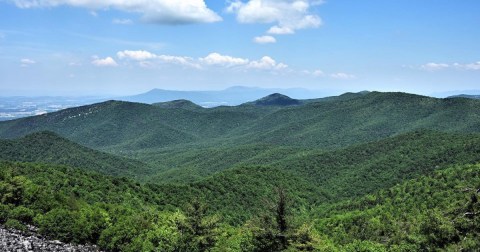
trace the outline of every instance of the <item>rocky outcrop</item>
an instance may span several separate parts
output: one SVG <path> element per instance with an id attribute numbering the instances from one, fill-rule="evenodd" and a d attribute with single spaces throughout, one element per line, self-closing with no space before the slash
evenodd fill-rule
<path id="1" fill-rule="evenodd" d="M 33 228 L 30 228 L 30 231 L 22 232 L 17 230 L 7 229 L 0 225 L 0 251 L 11 252 L 27 252 L 34 251 L 61 252 L 65 251 L 74 252 L 81 252 L 100 251 L 97 246 L 87 245 L 76 245 L 64 243 L 57 240 L 49 240 L 35 233 Z"/>

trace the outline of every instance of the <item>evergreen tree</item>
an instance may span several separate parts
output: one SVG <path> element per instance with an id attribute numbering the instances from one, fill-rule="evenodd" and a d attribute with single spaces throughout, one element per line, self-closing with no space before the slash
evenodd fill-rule
<path id="1" fill-rule="evenodd" d="M 207 209 L 204 204 L 197 200 L 194 200 L 187 208 L 185 212 L 185 219 L 176 223 L 181 235 L 179 246 L 179 251 L 198 252 L 208 251 L 215 246 L 217 239 L 217 232 L 219 221 L 218 216 L 207 216 Z"/>

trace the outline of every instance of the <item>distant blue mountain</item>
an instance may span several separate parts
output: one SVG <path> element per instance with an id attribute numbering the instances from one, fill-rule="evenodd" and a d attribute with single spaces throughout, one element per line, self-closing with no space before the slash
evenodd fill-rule
<path id="1" fill-rule="evenodd" d="M 452 91 L 438 92 L 430 94 L 430 96 L 438 98 L 443 98 L 461 96 L 476 96 L 480 95 L 480 90 L 454 90 Z"/>
<path id="2" fill-rule="evenodd" d="M 213 107 L 223 105 L 227 105 L 232 106 L 241 104 L 247 102 L 253 101 L 274 93 L 281 93 L 296 99 L 304 99 L 319 98 L 335 94 L 330 91 L 315 91 L 306 89 L 298 88 L 281 89 L 277 88 L 263 88 L 239 86 L 234 86 L 224 90 L 208 91 L 179 91 L 159 89 L 154 89 L 145 93 L 137 95 L 117 98 L 116 99 L 125 101 L 146 103 L 150 104 L 175 100 L 188 100 L 204 107 Z"/>
<path id="3" fill-rule="evenodd" d="M 478 99 L 480 99 L 480 95 L 473 95 L 462 94 L 458 95 L 450 96 L 447 98 L 459 98 L 457 97 L 463 98 Z"/>

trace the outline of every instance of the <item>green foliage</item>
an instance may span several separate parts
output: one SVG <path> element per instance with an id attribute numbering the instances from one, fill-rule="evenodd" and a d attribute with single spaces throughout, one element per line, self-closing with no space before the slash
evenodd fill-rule
<path id="1" fill-rule="evenodd" d="M 37 132 L 15 140 L 0 140 L 0 160 L 48 163 L 60 165 L 66 165 L 118 176 L 127 176 L 135 178 L 137 173 L 144 175 L 148 174 L 149 170 L 148 166 L 140 162 L 93 150 L 79 145 L 61 137 L 51 132 Z"/>
<path id="2" fill-rule="evenodd" d="M 10 212 L 12 207 L 9 205 L 0 204 L 0 224 L 2 224 L 6 222 L 9 218 L 9 212 Z"/>
<path id="3" fill-rule="evenodd" d="M 13 219 L 7 219 L 9 220 L 4 223 L 6 224 L 4 224 L 6 228 L 19 230 L 22 231 L 26 231 L 27 229 L 27 228 L 24 224 L 17 220 Z"/>
<path id="4" fill-rule="evenodd" d="M 436 170 L 441 169 L 453 164 L 470 164 L 480 162 L 480 134 L 455 134 L 421 130 L 366 144 L 357 145 L 339 150 L 327 152 L 311 151 L 299 156 L 291 155 L 272 164 L 283 170 L 287 170 L 317 185 L 322 192 L 324 192 L 322 201 L 337 201 L 341 199 L 357 197 L 391 187 L 405 180 L 428 174 Z"/>
<path id="5" fill-rule="evenodd" d="M 250 106 L 220 107 L 208 109 L 190 109 L 155 106 L 144 104 L 112 101 L 64 110 L 50 114 L 4 122 L 0 123 L 0 137 L 12 138 L 43 130 L 49 130 L 88 147 L 106 150 L 117 153 L 131 154 L 150 150 L 182 146 L 185 150 L 199 147 L 232 146 L 263 143 L 275 145 L 311 147 L 332 149 L 372 141 L 422 128 L 452 132 L 479 132 L 480 101 L 472 99 L 439 99 L 403 93 L 386 93 L 373 92 L 358 94 L 347 94 L 337 97 L 302 102 L 299 106 L 288 107 L 268 106 Z"/>
<path id="6" fill-rule="evenodd" d="M 243 176 L 232 174 L 228 168 L 234 166 L 238 172 L 246 166 L 268 165 L 268 167 L 275 167 L 275 172 L 262 171 L 262 174 L 270 174 L 289 186 L 295 186 L 297 192 L 314 192 L 313 194 L 301 193 L 302 197 L 311 203 L 358 197 L 383 189 L 391 187 L 405 180 L 428 174 L 436 170 L 441 169 L 453 164 L 466 164 L 480 162 L 480 134 L 462 134 L 446 133 L 424 130 L 419 130 L 374 142 L 357 145 L 334 151 L 310 150 L 302 148 L 294 148 L 274 147 L 266 145 L 250 145 L 224 149 L 219 148 L 198 150 L 162 156 L 162 161 L 172 166 L 183 166 L 191 168 L 178 168 L 163 172 L 152 178 L 151 182 L 168 181 L 187 181 L 191 180 L 200 181 L 205 177 L 211 176 L 215 181 L 209 178 L 204 179 L 215 184 L 220 189 L 225 184 L 231 184 L 237 181 L 250 181 L 257 171 L 251 171 L 251 177 L 248 173 Z M 286 178 L 279 178 L 276 172 L 280 174 L 288 174 Z M 253 184 L 251 188 L 262 187 Z M 305 186 L 296 186 L 299 182 Z M 222 193 L 216 197 L 224 197 Z M 255 176 L 264 176 L 257 173 Z M 231 190 L 222 190 L 228 193 Z M 223 170 L 227 176 L 223 176 Z"/>
<path id="7" fill-rule="evenodd" d="M 480 246 L 479 165 L 466 165 L 480 163 L 480 101 L 464 99 L 439 99 L 399 93 L 381 93 L 373 92 L 302 102 L 293 106 L 259 106 L 253 104 L 209 109 L 197 108 L 184 101 L 166 104 L 149 105 L 114 101 L 65 110 L 50 114 L 0 123 L 0 136 L 15 137 L 42 130 L 56 131 L 36 133 L 14 140 L 0 140 L 0 159 L 35 163 L 0 162 L 0 224 L 22 230 L 27 223 L 37 225 L 41 233 L 67 242 L 94 243 L 108 251 L 433 251 L 476 251 Z M 118 157 L 84 147 L 54 134 L 59 134 L 89 147 L 134 158 L 147 163 Z M 275 192 L 275 188 L 284 188 L 281 192 Z"/>
<path id="8" fill-rule="evenodd" d="M 8 218 L 10 219 L 14 219 L 20 222 L 25 223 L 32 223 L 33 219 L 35 216 L 35 212 L 31 209 L 27 208 L 23 206 L 19 206 L 9 211 Z"/>
<path id="9" fill-rule="evenodd" d="M 207 216 L 206 208 L 203 204 L 196 200 L 186 208 L 185 217 L 186 218 L 176 223 L 180 233 L 179 246 L 178 251 L 184 251 L 199 252 L 208 251 L 216 245 L 219 219 L 215 216 Z"/>
<path id="10" fill-rule="evenodd" d="M 320 241 L 319 236 L 315 233 L 311 227 L 304 224 L 299 227 L 295 227 L 292 223 L 292 215 L 290 201 L 286 193 L 283 188 L 276 188 L 277 195 L 275 204 L 271 207 L 270 211 L 248 223 L 249 227 L 249 238 L 242 241 L 241 247 L 242 251 L 313 251 L 320 248 Z"/>
<path id="11" fill-rule="evenodd" d="M 479 202 L 475 200 L 480 183 L 480 165 L 466 165 L 451 168 L 423 177 L 400 184 L 389 189 L 380 191 L 375 194 L 335 204 L 325 205 L 316 209 L 317 229 L 332 239 L 335 243 L 343 245 L 347 248 L 352 246 L 356 249 L 365 245 L 377 247 L 381 245 L 381 248 L 394 251 L 409 251 L 416 250 L 429 251 L 442 249 L 456 251 L 479 246 L 480 230 L 478 213 L 480 209 Z"/>

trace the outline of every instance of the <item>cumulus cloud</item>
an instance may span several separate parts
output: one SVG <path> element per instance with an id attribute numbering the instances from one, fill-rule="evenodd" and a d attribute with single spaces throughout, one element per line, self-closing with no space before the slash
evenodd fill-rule
<path id="1" fill-rule="evenodd" d="M 480 61 L 477 62 L 465 64 L 461 64 L 457 63 L 453 64 L 454 67 L 465 70 L 480 70 Z"/>
<path id="2" fill-rule="evenodd" d="M 244 58 L 238 58 L 217 53 L 212 53 L 207 56 L 199 59 L 201 63 L 212 66 L 212 65 L 217 66 L 229 67 L 234 66 L 241 66 L 247 69 L 272 70 L 279 70 L 284 69 L 288 67 L 285 63 L 277 63 L 275 60 L 268 56 L 265 56 L 258 60 L 251 60 Z"/>
<path id="3" fill-rule="evenodd" d="M 99 56 L 94 56 L 92 61 L 91 63 L 96 66 L 103 67 L 114 67 L 118 66 L 117 62 L 112 58 L 110 57 L 102 58 L 104 59 L 97 57 Z"/>
<path id="4" fill-rule="evenodd" d="M 141 61 L 151 59 L 156 58 L 156 55 L 147 51 L 141 50 L 135 51 L 126 50 L 118 52 L 117 53 L 117 57 L 120 59 L 126 59 L 124 58 Z"/>
<path id="5" fill-rule="evenodd" d="M 433 63 L 428 63 L 423 65 L 420 67 L 422 70 L 431 71 L 437 71 L 445 69 L 451 67 L 447 64 L 441 63 L 435 63 L 431 62 Z"/>
<path id="6" fill-rule="evenodd" d="M 248 68 L 258 69 L 265 70 L 279 70 L 284 69 L 288 67 L 286 64 L 281 63 L 277 63 L 275 60 L 268 56 L 265 56 L 260 59 L 261 60 L 256 61 L 252 61 L 248 64 Z"/>
<path id="7" fill-rule="evenodd" d="M 151 68 L 155 66 L 158 62 L 182 65 L 200 69 L 206 67 L 241 67 L 245 69 L 280 70 L 288 67 L 286 64 L 278 63 L 269 56 L 265 56 L 258 60 L 252 60 L 245 58 L 236 57 L 225 55 L 215 52 L 211 53 L 206 56 L 195 59 L 191 57 L 164 55 L 158 55 L 154 53 L 142 50 L 135 51 L 125 50 L 117 52 L 118 59 L 123 60 L 129 60 L 136 61 L 141 66 Z"/>
<path id="8" fill-rule="evenodd" d="M 180 56 L 162 55 L 158 55 L 147 51 L 141 50 L 135 51 L 125 50 L 117 52 L 117 57 L 120 59 L 139 61 L 141 66 L 150 67 L 154 66 L 151 63 L 146 61 L 150 60 L 154 60 L 159 61 L 165 63 L 171 63 L 190 67 L 199 68 L 200 66 L 196 63 L 195 63 L 193 59 L 189 57 Z"/>
<path id="9" fill-rule="evenodd" d="M 337 73 L 334 73 L 330 74 L 330 77 L 335 79 L 344 80 L 351 80 L 356 78 L 356 76 L 349 74 L 341 72 Z"/>
<path id="10" fill-rule="evenodd" d="M 133 24 L 133 21 L 129 19 L 113 19 L 112 22 L 113 24 L 124 25 L 128 25 Z"/>
<path id="11" fill-rule="evenodd" d="M 286 34 L 294 34 L 295 32 L 292 28 L 288 27 L 281 27 L 274 25 L 276 26 L 271 27 L 267 32 L 269 34 L 283 35 Z"/>
<path id="12" fill-rule="evenodd" d="M 26 58 L 22 59 L 21 58 L 21 63 L 24 64 L 35 64 L 36 62 L 34 60 Z"/>
<path id="13" fill-rule="evenodd" d="M 210 53 L 210 54 L 203 58 L 198 59 L 203 63 L 209 65 L 217 65 L 231 67 L 229 66 L 234 66 L 245 65 L 249 63 L 249 60 L 247 59 L 242 58 L 238 58 L 226 55 L 222 55 L 218 53 Z"/>
<path id="14" fill-rule="evenodd" d="M 316 77 L 324 77 L 326 74 L 321 70 L 316 70 L 312 72 L 312 75 Z"/>
<path id="15" fill-rule="evenodd" d="M 65 5 L 76 7 L 85 8 L 91 10 L 116 9 L 122 11 L 140 13 L 145 21 L 163 24 L 177 24 L 200 23 L 208 23 L 221 21 L 221 17 L 212 10 L 208 8 L 204 0 L 183 0 L 181 1 L 171 0 L 104 0 L 100 1 L 96 0 L 10 0 L 19 8 L 55 7 Z"/>
<path id="16" fill-rule="evenodd" d="M 293 34 L 296 30 L 319 27 L 322 23 L 322 21 L 320 17 L 310 12 L 311 7 L 323 3 L 323 1 L 301 0 L 249 0 L 245 2 L 238 0 L 230 3 L 226 10 L 231 13 L 235 13 L 238 21 L 241 23 L 270 23 L 274 24 L 266 33 L 279 35 L 282 34 Z"/>
<path id="17" fill-rule="evenodd" d="M 419 68 L 422 70 L 433 72 L 438 71 L 450 69 L 457 70 L 476 71 L 480 70 L 480 61 L 476 62 L 470 63 L 455 63 L 451 64 L 441 63 L 433 63 L 433 62 L 422 65 Z"/>
<path id="18" fill-rule="evenodd" d="M 261 44 L 276 43 L 276 39 L 274 37 L 266 35 L 267 36 L 263 36 L 255 37 L 254 40 L 255 43 Z"/>
<path id="19" fill-rule="evenodd" d="M 156 58 L 161 60 L 162 61 L 168 63 L 172 63 L 197 68 L 201 67 L 198 64 L 194 63 L 192 58 L 188 57 L 180 56 L 160 55 L 159 54 Z"/>
<path id="20" fill-rule="evenodd" d="M 20 60 L 21 65 L 19 66 L 23 67 L 27 67 L 36 63 L 34 60 L 26 58 Z"/>

